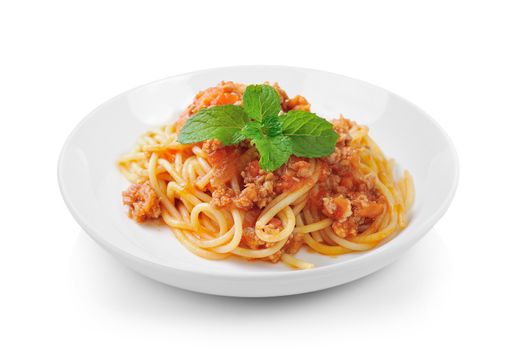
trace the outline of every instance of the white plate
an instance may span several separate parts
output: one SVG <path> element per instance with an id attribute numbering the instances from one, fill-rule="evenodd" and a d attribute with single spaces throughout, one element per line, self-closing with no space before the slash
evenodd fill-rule
<path id="1" fill-rule="evenodd" d="M 141 274 L 173 286 L 205 293 L 232 296 L 255 297 L 287 295 L 319 290 L 346 283 L 372 273 L 392 262 L 430 230 L 447 209 L 454 195 L 458 180 L 458 159 L 451 141 L 439 125 L 429 116 L 411 103 L 383 89 L 364 82 L 331 73 L 299 68 L 271 66 L 242 66 L 206 70 L 173 77 L 151 83 L 124 93 L 108 101 L 89 114 L 73 131 L 64 145 L 58 167 L 59 182 L 62 194 L 69 209 L 82 228 L 96 241 L 124 263 Z M 121 192 L 128 185 L 116 168 L 116 159 L 132 147 L 138 135 L 152 127 L 171 122 L 192 100 L 196 92 L 216 84 L 223 79 L 246 83 L 277 82 L 291 95 L 302 94 L 312 103 L 312 111 L 331 120 L 340 114 L 370 127 L 370 133 L 387 155 L 396 159 L 400 167 L 409 170 L 414 177 L 416 189 L 416 199 L 409 226 L 397 236 L 371 251 L 340 256 L 335 258 L 300 251 L 301 257 L 316 264 L 316 268 L 309 270 L 292 270 L 280 264 L 237 260 L 211 261 L 200 258 L 187 251 L 169 232 L 166 227 L 139 225 L 129 219 L 121 202 Z"/>

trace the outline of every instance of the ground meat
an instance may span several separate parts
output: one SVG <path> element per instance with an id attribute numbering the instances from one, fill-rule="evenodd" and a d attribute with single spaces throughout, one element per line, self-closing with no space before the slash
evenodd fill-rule
<path id="1" fill-rule="evenodd" d="M 286 104 L 285 104 L 288 99 L 288 96 L 286 92 L 276 83 L 275 84 L 274 82 L 273 87 L 278 93 L 280 97 L 280 101 L 282 109 L 285 113 L 287 111 L 286 106 Z"/>
<path id="2" fill-rule="evenodd" d="M 359 161 L 359 151 L 356 149 L 344 146 L 340 146 L 340 148 L 338 143 L 335 151 L 329 156 L 324 158 L 330 165 L 334 165 L 339 164 L 343 167 L 347 167 L 352 166 L 358 169 Z M 340 170 L 338 169 L 332 169 L 335 170 Z"/>
<path id="3" fill-rule="evenodd" d="M 373 191 L 367 195 L 363 192 L 354 192 L 347 195 L 347 198 L 340 194 L 336 197 L 323 197 L 323 213 L 327 216 L 335 220 L 332 226 L 335 233 L 340 237 L 355 236 L 365 230 L 374 222 L 375 218 L 382 214 L 386 207 L 383 197 Z"/>
<path id="4" fill-rule="evenodd" d="M 272 86 L 278 93 L 280 97 L 281 109 L 285 112 L 292 110 L 297 110 L 310 111 L 310 105 L 306 99 L 302 96 L 298 95 L 290 99 L 285 91 L 276 83 Z"/>
<path id="5" fill-rule="evenodd" d="M 334 152 L 328 156 L 324 158 L 326 162 L 327 162 L 332 165 L 335 164 L 337 164 L 343 157 L 343 149 L 336 147 L 338 148 L 335 148 Z"/>
<path id="6" fill-rule="evenodd" d="M 372 191 L 374 189 L 376 182 L 376 176 L 373 174 L 368 174 L 362 177 L 366 188 L 368 191 Z"/>
<path id="7" fill-rule="evenodd" d="M 161 210 L 158 196 L 152 188 L 148 180 L 146 182 L 139 184 L 132 184 L 127 190 L 122 193 L 123 197 L 123 203 L 129 207 L 129 217 L 132 218 L 138 222 L 142 222 L 149 219 L 155 219 L 159 217 L 161 213 Z"/>
<path id="8" fill-rule="evenodd" d="M 257 201 L 258 195 L 258 190 L 257 190 L 255 185 L 254 184 L 249 184 L 234 200 L 234 202 L 235 206 L 241 209 L 246 210 L 251 210 L 254 206 L 255 202 Z"/>
<path id="9" fill-rule="evenodd" d="M 256 183 L 264 180 L 266 175 L 270 173 L 265 171 L 260 168 L 258 160 L 252 160 L 254 161 L 249 162 L 244 169 L 244 170 L 241 174 L 242 177 L 245 184 L 252 183 Z"/>
<path id="10" fill-rule="evenodd" d="M 275 174 L 264 171 L 260 168 L 257 159 L 253 161 L 249 162 L 242 172 L 241 175 L 243 179 L 245 188 L 237 197 L 234 202 L 236 206 L 242 209 L 247 210 L 251 209 L 255 205 L 259 208 L 264 208 L 276 195 L 274 188 L 274 183 L 276 179 Z"/>
<path id="11" fill-rule="evenodd" d="M 292 189 L 296 186 L 303 183 L 303 180 L 311 176 L 310 163 L 300 158 L 292 156 L 287 163 L 274 172 L 267 172 L 260 168 L 258 160 L 254 160 L 248 163 L 241 174 L 245 188 L 235 200 L 236 206 L 242 209 L 248 210 L 254 207 L 263 208 L 279 194 Z"/>
<path id="12" fill-rule="evenodd" d="M 205 153 L 210 154 L 224 147 L 224 145 L 218 140 L 214 139 L 212 140 L 208 140 L 202 143 L 202 149 Z"/>
<path id="13" fill-rule="evenodd" d="M 265 258 L 264 258 L 260 260 L 268 261 L 272 263 L 276 263 L 280 261 L 281 259 L 282 254 L 283 254 L 282 250 L 279 251 Z"/>
<path id="14" fill-rule="evenodd" d="M 354 123 L 340 115 L 339 119 L 333 121 L 333 127 L 339 136 L 338 143 L 342 143 L 344 141 L 349 141 L 351 140 L 351 136 L 349 134 L 350 129 L 353 127 Z"/>
<path id="15" fill-rule="evenodd" d="M 225 186 L 222 186 L 218 188 L 212 193 L 212 199 L 211 204 L 218 207 L 223 207 L 227 206 L 231 204 L 232 200 L 235 195 L 233 190 Z"/>
<path id="16" fill-rule="evenodd" d="M 285 245 L 283 249 L 284 252 L 288 254 L 296 254 L 300 249 L 304 243 L 303 234 L 295 233 L 290 236 Z"/>
<path id="17" fill-rule="evenodd" d="M 271 242 L 266 242 L 259 239 L 255 232 L 254 227 L 246 227 L 243 231 L 242 239 L 239 246 L 255 250 L 261 249 L 265 249 L 271 247 L 277 243 Z M 280 260 L 284 250 L 285 250 L 291 240 L 290 237 L 289 239 L 283 248 L 279 251 L 272 255 L 258 260 L 268 261 L 269 262 L 276 263 Z M 273 218 L 267 226 L 271 229 L 278 231 L 281 227 L 281 222 L 278 218 Z M 294 243 L 289 245 L 294 249 Z M 269 231 L 266 233 L 274 233 Z M 289 236 L 293 238 L 293 235 Z M 296 237 L 296 242 L 298 239 Z"/>
<path id="18" fill-rule="evenodd" d="M 347 198 L 340 194 L 334 197 L 323 197 L 323 213 L 327 216 L 339 222 L 343 222 L 347 220 L 352 214 L 352 210 L 351 203 Z"/>
<path id="19" fill-rule="evenodd" d="M 337 221 L 332 224 L 332 228 L 337 236 L 339 236 L 343 238 L 350 236 L 356 236 L 358 232 L 358 226 L 356 222 L 355 223 L 355 218 L 352 218 L 344 222 L 337 222 Z"/>
<path id="20" fill-rule="evenodd" d="M 242 242 L 245 247 L 246 247 L 250 249 L 260 249 L 265 246 L 265 242 L 261 240 L 256 236 L 254 227 L 246 227 L 243 231 L 242 239 L 240 243 L 242 246 Z"/>
<path id="21" fill-rule="evenodd" d="M 296 254 L 300 249 L 304 243 L 303 234 L 299 234 L 295 233 L 290 235 L 287 241 L 281 250 L 272 255 L 262 260 L 269 261 L 275 263 L 279 261 L 284 253 L 291 254 Z"/>
<path id="22" fill-rule="evenodd" d="M 273 181 L 269 180 L 264 182 L 261 186 L 254 183 L 246 184 L 244 190 L 235 198 L 234 202 L 236 206 L 242 209 L 247 210 L 252 209 L 255 205 L 259 208 L 264 208 L 275 196 L 273 188 L 272 182 Z"/>
<path id="23" fill-rule="evenodd" d="M 272 235 L 276 235 L 280 233 L 282 226 L 281 220 L 280 220 L 276 218 L 272 218 L 268 224 L 266 225 L 265 225 L 264 229 L 263 229 L 266 234 Z"/>
<path id="24" fill-rule="evenodd" d="M 342 187 L 340 186 L 332 191 L 325 190 L 328 195 L 321 198 L 321 203 L 322 213 L 328 217 L 334 220 L 332 227 L 335 233 L 341 237 L 354 236 L 367 229 L 372 222 L 385 211 L 386 206 L 384 197 L 373 189 L 371 189 L 366 192 L 348 192 L 345 194 L 335 194 Z"/>
<path id="25" fill-rule="evenodd" d="M 292 156 L 286 164 L 274 172 L 275 176 L 279 179 L 274 184 L 275 191 L 277 194 L 292 190 L 297 186 L 303 183 L 303 179 L 311 176 L 310 165 L 307 161 L 303 160 L 300 158 Z"/>
<path id="26" fill-rule="evenodd" d="M 232 82 L 225 82 L 223 81 L 216 86 L 206 89 L 196 94 L 194 102 L 187 108 L 187 114 L 190 116 L 196 113 L 201 109 L 217 105 L 240 104 L 242 100 L 243 93 L 245 89 L 245 85 Z"/>
<path id="27" fill-rule="evenodd" d="M 352 200 L 353 212 L 355 215 L 368 218 L 374 218 L 383 213 L 385 206 L 385 204 L 370 200 L 365 194 L 361 194 Z"/>
<path id="28" fill-rule="evenodd" d="M 267 261 L 272 263 L 276 263 L 281 260 L 283 253 L 292 254 L 296 254 L 300 250 L 304 243 L 303 234 L 299 234 L 295 233 L 290 235 L 287 241 L 283 247 L 277 252 L 267 257 L 259 259 L 257 260 Z M 268 243 L 261 240 L 257 237 L 255 233 L 254 228 L 244 228 L 241 244 L 243 247 L 255 250 L 269 248 L 277 243 Z"/>
<path id="29" fill-rule="evenodd" d="M 323 208 L 323 213 L 329 217 L 331 217 L 333 216 L 337 209 L 336 203 L 335 202 L 332 197 L 324 197 L 322 198 Z"/>
<path id="30" fill-rule="evenodd" d="M 270 173 L 266 175 L 264 180 L 262 184 L 258 188 L 258 199 L 256 203 L 259 208 L 263 208 L 272 201 L 272 200 L 275 196 L 274 189 L 274 176 Z"/>
<path id="31" fill-rule="evenodd" d="M 305 178 L 310 176 L 311 174 L 310 168 L 310 164 L 306 161 L 294 159 L 293 161 L 289 161 L 288 164 L 288 169 L 293 171 L 293 176 L 300 178 Z"/>
<path id="32" fill-rule="evenodd" d="M 290 99 L 286 100 L 285 103 L 285 109 L 286 111 L 295 110 L 300 110 L 309 112 L 311 107 L 310 103 L 302 96 L 298 95 Z"/>

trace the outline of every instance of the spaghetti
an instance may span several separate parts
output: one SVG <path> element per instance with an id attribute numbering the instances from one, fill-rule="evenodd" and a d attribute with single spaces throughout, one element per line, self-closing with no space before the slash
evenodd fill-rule
<path id="1" fill-rule="evenodd" d="M 198 94 L 193 102 L 176 122 L 145 133 L 138 140 L 133 150 L 119 159 L 119 169 L 132 184 L 123 195 L 125 204 L 129 206 L 129 216 L 140 222 L 151 219 L 161 219 L 184 246 L 194 254 L 207 259 L 223 259 L 236 256 L 251 260 L 281 261 L 292 267 L 302 269 L 311 268 L 313 264 L 297 259 L 295 255 L 303 245 L 321 254 L 333 256 L 372 249 L 385 239 L 407 226 L 407 214 L 414 200 L 414 186 L 410 175 L 406 170 L 400 180 L 396 180 L 393 174 L 394 162 L 385 158 L 381 150 L 368 135 L 368 129 L 342 117 L 332 123 L 339 137 L 334 153 L 327 157 L 309 159 L 292 156 L 287 163 L 273 172 L 265 172 L 258 166 L 256 150 L 249 143 L 243 142 L 235 146 L 224 146 L 215 140 L 191 145 L 180 144 L 177 140 L 179 131 L 186 119 L 200 109 L 216 105 L 241 103 L 244 85 L 224 82 Z M 278 86 L 274 85 L 281 97 L 282 112 L 294 109 L 309 110 L 310 106 L 304 97 L 289 98 Z"/>

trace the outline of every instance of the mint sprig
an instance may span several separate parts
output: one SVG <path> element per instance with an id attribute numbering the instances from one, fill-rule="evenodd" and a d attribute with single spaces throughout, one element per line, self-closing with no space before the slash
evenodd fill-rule
<path id="1" fill-rule="evenodd" d="M 251 85 L 246 88 L 243 98 L 243 107 L 234 105 L 216 106 L 201 110 L 196 114 L 187 120 L 179 134 L 178 141 L 183 144 L 190 144 L 212 139 L 218 139 L 225 145 L 236 144 L 247 139 L 255 146 L 260 156 L 260 167 L 267 171 L 273 171 L 286 163 L 292 154 L 297 156 L 311 158 L 327 156 L 334 151 L 338 136 L 329 122 L 313 113 L 303 111 L 293 110 L 281 115 L 280 96 L 274 88 L 268 85 Z"/>

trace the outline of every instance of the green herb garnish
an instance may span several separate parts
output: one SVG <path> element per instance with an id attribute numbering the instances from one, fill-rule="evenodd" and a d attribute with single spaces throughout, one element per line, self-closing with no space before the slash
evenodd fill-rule
<path id="1" fill-rule="evenodd" d="M 234 105 L 216 106 L 200 110 L 197 114 L 188 119 L 180 132 L 178 141 L 183 144 L 190 144 L 212 139 L 219 139 L 225 146 L 236 144 L 247 139 L 255 146 L 260 155 L 260 167 L 267 171 L 275 170 L 288 161 L 289 157 L 293 154 L 297 156 L 311 158 L 326 156 L 334 151 L 338 136 L 331 123 L 313 113 L 295 110 L 281 115 L 280 97 L 276 90 L 268 85 L 251 85 L 246 88 L 243 98 L 243 107 Z"/>

